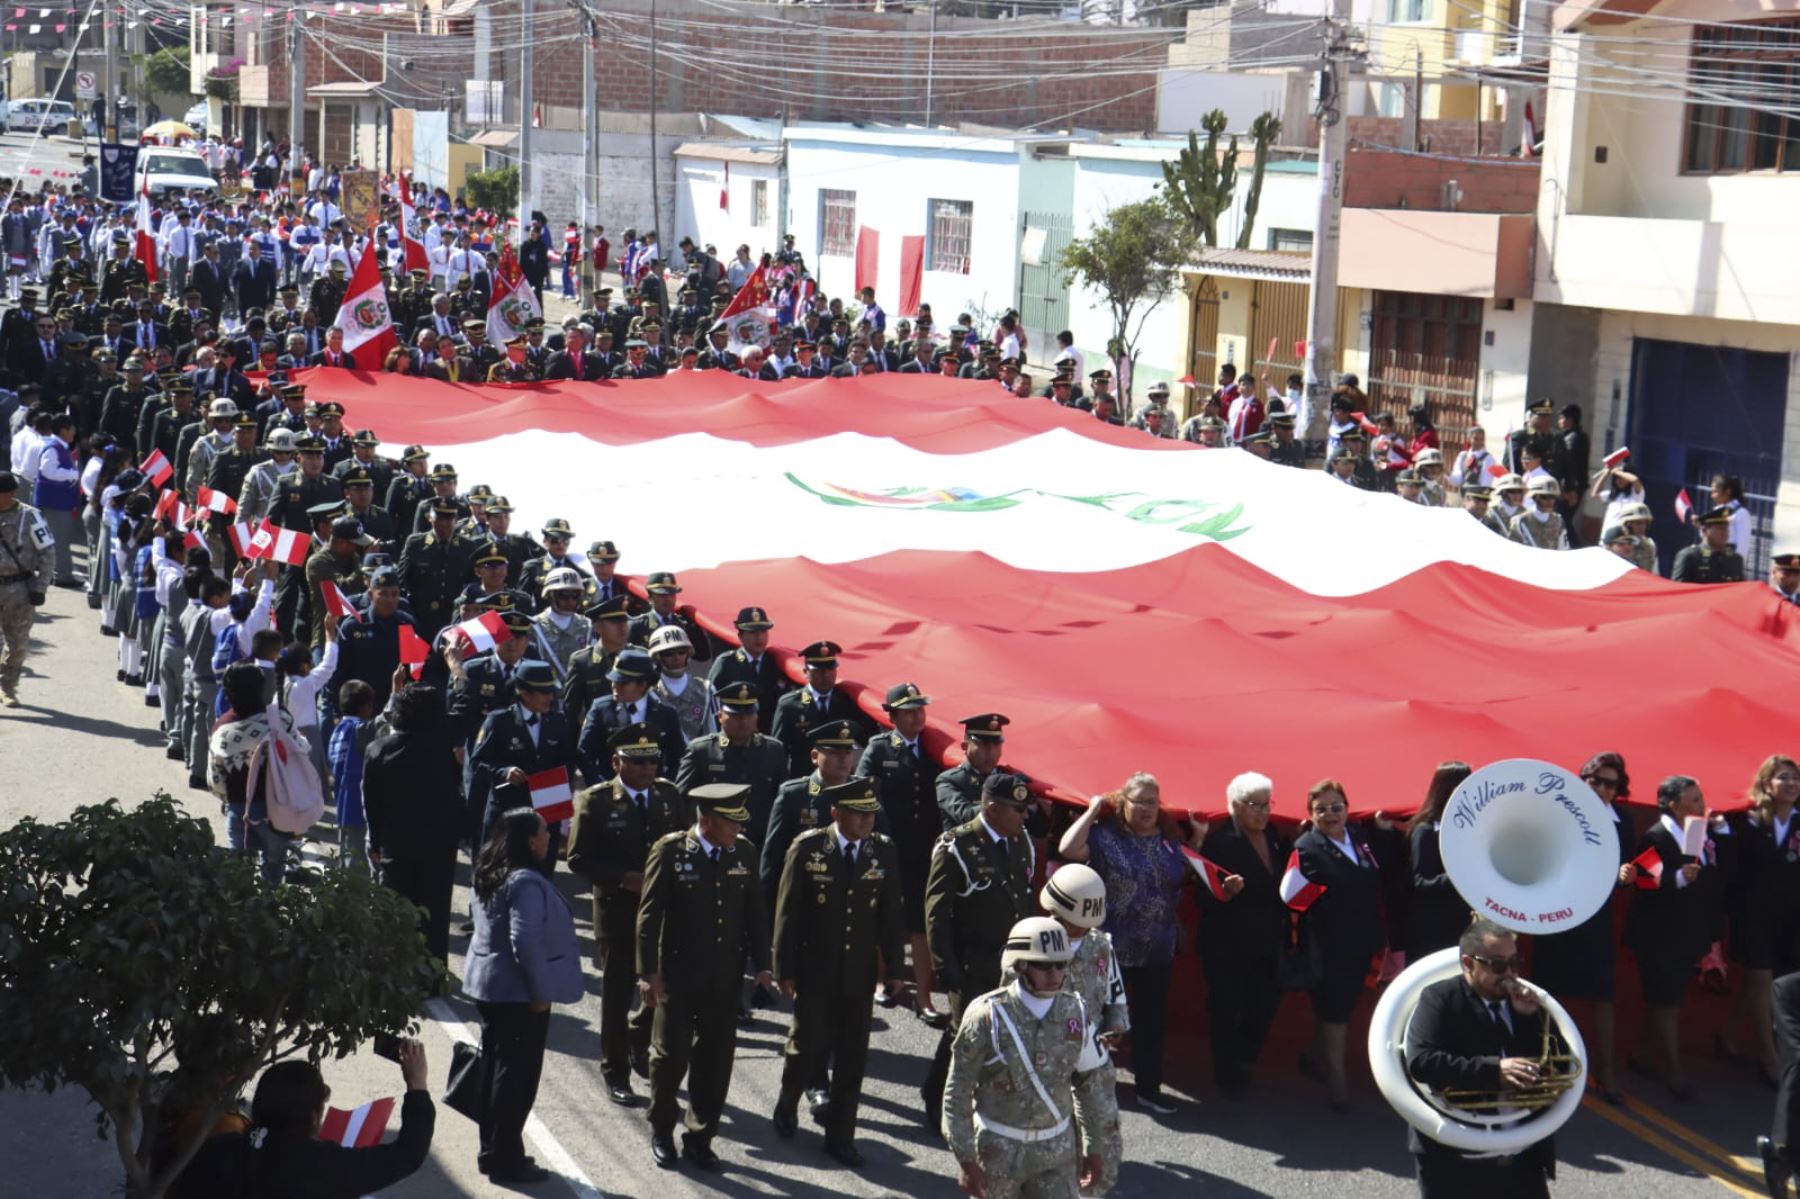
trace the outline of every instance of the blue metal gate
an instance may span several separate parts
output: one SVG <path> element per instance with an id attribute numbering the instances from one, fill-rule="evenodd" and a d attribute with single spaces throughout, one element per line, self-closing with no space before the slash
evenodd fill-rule
<path id="1" fill-rule="evenodd" d="M 1633 344 L 1628 439 L 1632 452 L 1631 469 L 1641 477 L 1655 520 L 1651 532 L 1658 545 L 1662 570 L 1666 575 L 1678 550 L 1698 540 L 1694 530 L 1681 526 L 1674 515 L 1674 497 L 1685 487 L 1697 511 L 1710 506 L 1709 487 L 1714 474 L 1736 475 L 1744 484 L 1743 502 L 1752 515 L 1752 545 L 1735 547 L 1744 558 L 1748 577 L 1766 578 L 1771 545 L 1774 505 L 1782 473 L 1781 451 L 1790 365 L 1789 354 L 1636 337 Z"/>

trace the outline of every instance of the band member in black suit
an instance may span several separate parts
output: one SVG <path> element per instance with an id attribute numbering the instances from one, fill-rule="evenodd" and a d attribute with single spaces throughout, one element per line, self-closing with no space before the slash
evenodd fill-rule
<path id="1" fill-rule="evenodd" d="M 1556 934 L 1534 936 L 1532 950 L 1533 968 L 1537 981 L 1566 1005 L 1583 999 L 1592 1003 L 1592 1028 L 1583 1030 L 1590 1057 L 1590 1070 L 1603 1098 L 1620 1105 L 1624 1097 L 1617 1087 L 1614 1008 L 1616 962 L 1614 904 L 1610 901 L 1579 926 Z M 1638 838 L 1630 814 L 1622 802 L 1630 795 L 1630 781 L 1624 760 L 1618 753 L 1604 752 L 1592 756 L 1580 770 L 1581 777 L 1607 805 L 1615 836 L 1620 867 L 1615 887 L 1629 887 L 1637 877 L 1637 868 L 1629 864 Z"/>
<path id="2" fill-rule="evenodd" d="M 1521 962 L 1515 935 L 1479 916 L 1460 937 L 1461 976 L 1433 984 L 1424 990 L 1410 1024 L 1407 1068 L 1412 1081 L 1433 1089 L 1459 1088 L 1501 1093 L 1536 1086 L 1542 1077 L 1538 1059 L 1545 1041 L 1545 1014 L 1534 997 L 1516 985 Z M 1549 1196 L 1548 1181 L 1555 1173 L 1555 1146 L 1549 1134 L 1516 1154 L 1474 1157 L 1409 1129 L 1408 1147 L 1415 1157 L 1423 1199 L 1530 1199 Z M 1559 1040 L 1551 1035 L 1551 1052 L 1562 1052 Z"/>
<path id="3" fill-rule="evenodd" d="M 1627 1062 L 1638 1073 L 1653 1069 L 1652 1048 L 1662 1059 L 1662 1076 L 1674 1096 L 1686 1100 L 1691 1093 L 1682 1073 L 1679 1055 L 1679 1021 L 1681 1005 L 1696 964 L 1712 944 L 1718 912 L 1719 872 L 1710 835 L 1698 856 L 1688 856 L 1683 849 L 1683 829 L 1686 819 L 1706 816 L 1705 801 L 1697 780 L 1678 774 L 1664 779 L 1657 788 L 1658 821 L 1642 835 L 1635 860 L 1645 877 L 1638 877 L 1623 940 L 1638 956 L 1643 998 L 1649 1010 L 1640 1035 L 1638 1055 Z"/>
<path id="4" fill-rule="evenodd" d="M 1228 817 L 1207 831 L 1200 854 L 1226 873 L 1221 900 L 1204 886 L 1197 889 L 1202 912 L 1197 946 L 1206 980 L 1208 1023 L 1215 1081 L 1226 1094 L 1236 1097 L 1244 1091 L 1281 999 L 1276 968 L 1289 916 L 1279 891 L 1279 881 L 1290 849 L 1270 826 L 1271 780 L 1260 774 L 1245 772 L 1227 785 Z"/>
<path id="5" fill-rule="evenodd" d="M 1424 801 L 1406 826 L 1411 850 L 1410 890 L 1407 897 L 1404 948 L 1408 962 L 1416 962 L 1431 953 L 1454 945 L 1469 922 L 1470 905 L 1462 898 L 1444 868 L 1439 846 L 1439 826 L 1446 801 L 1473 771 L 1467 763 L 1447 760 L 1436 767 Z"/>
<path id="6" fill-rule="evenodd" d="M 1350 823 L 1346 793 L 1339 782 L 1328 778 L 1313 785 L 1307 798 L 1311 827 L 1298 837 L 1294 846 L 1299 878 L 1284 878 L 1284 892 L 1290 907 L 1305 911 L 1306 935 L 1317 940 L 1323 969 L 1311 995 L 1316 1022 L 1314 1038 L 1301 1060 L 1302 1072 L 1328 1085 L 1330 1106 L 1341 1113 L 1350 1107 L 1344 1061 L 1348 1021 L 1361 995 L 1372 958 L 1386 943 L 1380 862 L 1400 852 L 1400 838 L 1379 811 L 1371 822 Z"/>
<path id="7" fill-rule="evenodd" d="M 1800 1074 L 1800 971 L 1776 978 L 1772 990 L 1774 1030 L 1781 1057 L 1782 1069 L 1770 1135 L 1757 1137 L 1757 1145 L 1763 1165 L 1766 1190 L 1771 1199 L 1785 1199 L 1790 1193 L 1788 1185 L 1794 1174 L 1792 1154 L 1800 1145 Z"/>

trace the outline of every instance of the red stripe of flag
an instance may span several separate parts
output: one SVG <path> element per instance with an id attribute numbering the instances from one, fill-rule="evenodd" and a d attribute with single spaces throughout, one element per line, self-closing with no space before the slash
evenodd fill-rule
<path id="1" fill-rule="evenodd" d="M 417 634 L 410 625 L 401 624 L 398 629 L 398 645 L 400 662 L 409 667 L 413 678 L 420 678 L 423 664 L 429 655 L 429 647 Z"/>
<path id="2" fill-rule="evenodd" d="M 547 823 L 571 819 L 573 815 L 573 794 L 567 769 L 562 766 L 527 776 L 527 783 L 534 808 Z"/>
<path id="3" fill-rule="evenodd" d="M 348 1148 L 368 1148 L 378 1144 L 384 1134 L 396 1102 L 392 1097 L 369 1102 L 352 1111 L 329 1107 L 318 1131 L 319 1139 Z"/>
<path id="4" fill-rule="evenodd" d="M 236 513 L 237 505 L 228 493 L 202 486 L 197 489 L 196 501 L 198 505 L 220 514 L 230 515 Z"/>
<path id="5" fill-rule="evenodd" d="M 154 485 L 161 486 L 171 479 L 174 473 L 174 468 L 160 450 L 155 450 L 141 463 L 141 469 Z"/>
<path id="6" fill-rule="evenodd" d="M 311 550 L 311 536 L 305 532 L 278 527 L 265 518 L 251 542 L 254 556 L 283 562 L 293 566 L 303 566 Z"/>
<path id="7" fill-rule="evenodd" d="M 1293 850 L 1280 882 L 1280 894 L 1285 904 L 1294 911 L 1304 912 L 1322 895 L 1327 891 L 1326 887 L 1307 878 L 1302 871 L 1298 850 Z"/>
<path id="8" fill-rule="evenodd" d="M 1679 521 L 1687 522 L 1693 510 L 1693 505 L 1686 489 L 1682 488 L 1675 497 L 1674 506 L 1675 513 Z"/>
<path id="9" fill-rule="evenodd" d="M 334 618 L 341 619 L 358 615 L 350 599 L 336 582 L 331 580 L 325 580 L 320 584 L 323 601 L 328 611 Z"/>
<path id="10" fill-rule="evenodd" d="M 488 611 L 475 618 L 462 622 L 455 626 L 457 630 L 469 643 L 477 653 L 487 652 L 499 643 L 510 639 L 511 633 L 498 612 Z"/>
<path id="11" fill-rule="evenodd" d="M 252 544 L 256 531 L 256 527 L 246 522 L 231 524 L 229 531 L 232 543 L 238 558 L 243 559 L 255 557 Z"/>
<path id="12" fill-rule="evenodd" d="M 1630 450 L 1626 447 L 1620 447 L 1608 454 L 1603 460 L 1603 464 L 1607 467 L 1617 467 L 1630 458 Z"/>
<path id="13" fill-rule="evenodd" d="M 153 519 L 159 520 L 170 514 L 177 502 L 178 496 L 174 490 L 165 488 L 160 492 L 152 514 Z"/>
<path id="14" fill-rule="evenodd" d="M 1193 868 L 1215 900 L 1226 903 L 1227 899 L 1223 885 L 1226 878 L 1230 877 L 1230 873 L 1189 847 L 1183 846 L 1182 851 L 1189 864 Z"/>

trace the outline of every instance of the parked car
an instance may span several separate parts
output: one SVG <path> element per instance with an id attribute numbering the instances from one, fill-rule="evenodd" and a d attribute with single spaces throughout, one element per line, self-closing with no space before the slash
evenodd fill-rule
<path id="1" fill-rule="evenodd" d="M 144 147 L 138 154 L 133 192 L 148 191 L 154 197 L 175 189 L 186 191 L 212 191 L 218 186 L 200 152 L 181 148 L 159 147 Z"/>
<path id="2" fill-rule="evenodd" d="M 5 132 L 29 132 L 60 133 L 65 132 L 70 121 L 75 120 L 77 115 L 72 103 L 60 100 L 33 98 L 12 101 L 8 104 L 5 119 Z"/>

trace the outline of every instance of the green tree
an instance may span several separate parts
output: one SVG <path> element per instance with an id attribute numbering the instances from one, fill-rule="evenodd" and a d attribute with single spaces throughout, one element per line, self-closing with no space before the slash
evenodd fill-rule
<path id="1" fill-rule="evenodd" d="M 519 200 L 520 172 L 516 166 L 508 166 L 486 171 L 470 171 L 466 177 L 464 194 L 472 206 L 505 216 L 513 215 Z"/>
<path id="2" fill-rule="evenodd" d="M 1114 358 L 1136 364 L 1138 341 L 1149 316 L 1179 284 L 1181 271 L 1198 243 L 1190 223 L 1161 194 L 1113 208 L 1096 221 L 1090 235 L 1072 241 L 1061 255 L 1065 287 L 1079 283 L 1101 294 L 1108 308 L 1113 326 L 1107 350 Z"/>
<path id="3" fill-rule="evenodd" d="M 155 94 L 191 94 L 191 84 L 189 46 L 180 45 L 165 48 L 147 56 L 143 61 L 144 79 L 149 90 Z"/>
<path id="4" fill-rule="evenodd" d="M 1188 146 L 1181 150 L 1175 161 L 1162 163 L 1164 182 L 1161 188 L 1172 206 L 1189 224 L 1197 238 L 1207 247 L 1218 246 L 1218 220 L 1231 207 L 1238 181 L 1239 137 L 1233 133 L 1222 153 L 1219 144 L 1229 121 L 1225 114 L 1216 108 L 1203 116 L 1200 128 L 1207 136 L 1203 147 L 1194 132 L 1190 131 Z M 1281 129 L 1281 121 L 1267 111 L 1252 123 L 1250 133 L 1254 147 L 1251 187 L 1246 197 L 1244 214 L 1236 247 L 1247 248 L 1260 202 L 1261 190 L 1268 151 Z"/>
<path id="5" fill-rule="evenodd" d="M 28 817 L 0 837 L 0 1083 L 12 1087 L 81 1086 L 98 1105 L 97 1130 L 115 1143 L 129 1199 L 160 1199 L 237 1092 L 269 1064 L 285 1057 L 344 1057 L 374 1035 L 402 1033 L 443 979 L 442 965 L 426 950 L 413 907 L 392 891 L 344 872 L 331 872 L 314 886 L 261 887 L 247 858 L 215 844 L 209 825 L 186 815 L 167 794 L 128 812 L 116 801 L 80 808 L 63 824 L 42 824 Z M 157 1105 L 170 1088 L 203 1114 L 189 1143 L 158 1147 Z M 153 1174 L 152 1159 L 172 1153 L 170 1164 Z"/>

